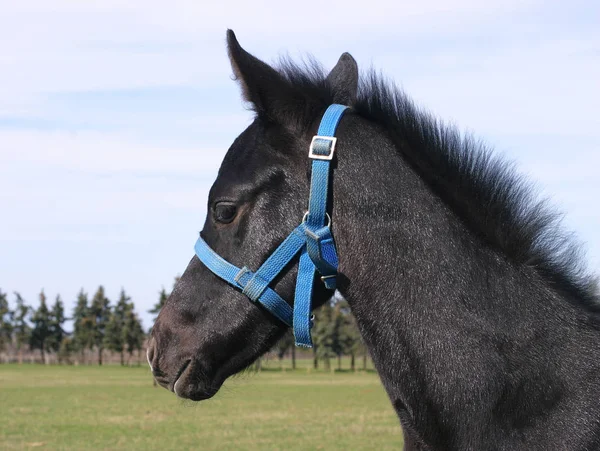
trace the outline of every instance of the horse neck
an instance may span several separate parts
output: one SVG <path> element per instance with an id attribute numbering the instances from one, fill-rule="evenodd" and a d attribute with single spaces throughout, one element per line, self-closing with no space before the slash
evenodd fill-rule
<path id="1" fill-rule="evenodd" d="M 582 390 L 576 373 L 582 370 L 582 360 L 587 361 L 586 371 L 600 371 L 600 365 L 589 360 L 590 346 L 595 348 L 595 361 L 600 362 L 600 333 L 591 334 L 587 313 L 555 292 L 530 268 L 516 266 L 499 251 L 489 247 L 454 214 L 425 184 L 404 160 L 385 134 L 355 117 L 348 117 L 338 133 L 349 144 L 340 147 L 334 183 L 334 229 L 340 260 L 341 292 L 348 301 L 383 382 L 405 428 L 431 445 L 468 449 L 467 444 L 486 443 L 494 436 L 504 437 L 506 432 L 531 416 L 563 407 L 565 390 Z M 589 355 L 582 359 L 583 350 Z M 578 346 L 587 341 L 589 346 Z"/>

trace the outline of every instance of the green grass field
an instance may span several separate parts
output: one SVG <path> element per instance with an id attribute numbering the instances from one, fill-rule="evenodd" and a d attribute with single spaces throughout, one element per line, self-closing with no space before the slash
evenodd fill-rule
<path id="1" fill-rule="evenodd" d="M 358 449 L 381 450 L 402 448 L 402 435 L 398 421 L 375 372 L 310 372 L 305 368 L 294 371 L 273 371 L 278 362 L 268 362 L 266 370 L 256 374 L 244 374 L 230 379 L 215 398 L 199 403 L 183 401 L 165 389 L 153 387 L 147 367 L 89 366 L 0 365 L 0 449 L 7 450 L 34 448 L 60 450 L 108 449 L 116 450 L 131 449 L 271 450 Z"/>

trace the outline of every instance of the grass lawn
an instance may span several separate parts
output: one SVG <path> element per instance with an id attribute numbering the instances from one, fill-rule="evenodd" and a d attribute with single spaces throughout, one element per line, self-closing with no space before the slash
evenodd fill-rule
<path id="1" fill-rule="evenodd" d="M 402 437 L 399 423 L 376 374 L 372 372 L 314 372 L 304 368 L 294 371 L 264 370 L 257 374 L 246 374 L 230 379 L 215 398 L 200 403 L 184 402 L 165 389 L 153 387 L 147 367 L 10 365 L 2 364 L 0 368 L 0 449 L 7 450 L 36 448 L 58 450 L 127 449 L 275 450 L 356 449 L 375 450 L 402 449 Z M 268 362 L 266 368 L 278 368 L 277 362 Z"/>

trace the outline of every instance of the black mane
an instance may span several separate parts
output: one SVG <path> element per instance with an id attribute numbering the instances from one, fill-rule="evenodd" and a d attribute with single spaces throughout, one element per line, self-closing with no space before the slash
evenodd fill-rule
<path id="1" fill-rule="evenodd" d="M 404 158 L 430 186 L 457 214 L 473 232 L 490 245 L 498 249 L 515 263 L 532 267 L 551 285 L 568 296 L 576 298 L 595 311 L 600 311 L 597 280 L 587 270 L 580 246 L 571 233 L 567 233 L 560 225 L 561 215 L 544 200 L 540 200 L 530 182 L 515 170 L 514 164 L 492 154 L 491 149 L 471 136 L 465 136 L 455 127 L 446 125 L 429 113 L 417 107 L 399 88 L 376 73 L 372 72 L 360 80 L 358 99 L 352 107 L 357 114 L 386 128 Z M 317 114 L 333 101 L 334 94 L 320 65 L 312 61 L 304 65 L 298 65 L 285 58 L 279 66 L 280 73 L 309 99 L 301 114 L 306 126 L 310 125 Z M 294 120 L 299 120 L 296 110 Z"/>

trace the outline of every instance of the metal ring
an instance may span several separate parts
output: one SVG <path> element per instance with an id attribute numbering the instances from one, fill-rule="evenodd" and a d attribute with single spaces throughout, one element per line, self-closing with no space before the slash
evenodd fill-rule
<path id="1" fill-rule="evenodd" d="M 331 227 L 331 221 L 332 223 L 330 215 L 326 212 L 327 223 L 327 227 Z M 303 217 L 302 222 L 303 223 L 305 223 L 307 218 L 309 214 L 309 210 L 308 212 L 307 210 Z"/>

